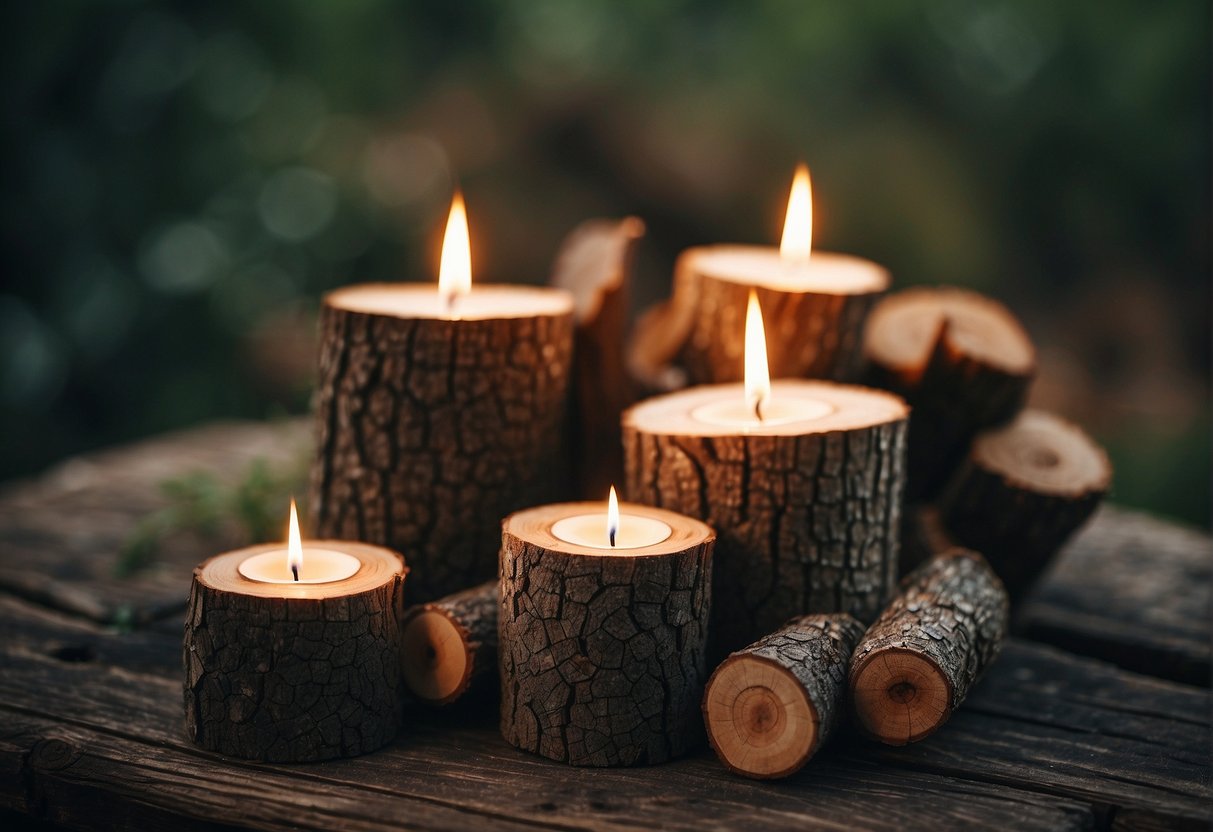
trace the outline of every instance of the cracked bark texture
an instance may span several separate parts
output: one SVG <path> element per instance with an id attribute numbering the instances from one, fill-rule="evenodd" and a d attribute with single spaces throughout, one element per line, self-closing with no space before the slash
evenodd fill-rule
<path id="1" fill-rule="evenodd" d="M 703 739 L 699 705 L 706 673 L 706 644 L 711 599 L 712 533 L 706 526 L 684 518 L 672 518 L 676 536 L 689 530 L 669 553 L 641 555 L 579 554 L 547 548 L 553 539 L 521 529 L 527 525 L 524 512 L 507 520 L 502 539 L 499 626 L 502 736 L 515 747 L 576 766 L 626 766 L 656 764 L 675 758 L 696 747 Z"/>
<path id="2" fill-rule="evenodd" d="M 962 546 L 981 552 L 1004 582 L 1013 601 L 1024 596 L 1068 539 L 1090 518 L 1111 486 L 1111 467 L 1103 450 L 1078 428 L 1046 412 L 1028 410 L 1009 427 L 980 436 L 938 502 L 943 529 Z"/>
<path id="3" fill-rule="evenodd" d="M 676 321 L 684 334 L 680 357 L 692 384 L 728 382 L 742 380 L 744 360 L 744 324 L 749 292 L 755 290 L 761 305 L 767 334 L 768 359 L 771 378 L 819 378 L 833 380 L 854 380 L 860 369 L 862 354 L 862 329 L 870 311 L 889 284 L 887 274 L 879 288 L 851 293 L 832 293 L 824 291 L 788 291 L 705 275 L 700 267 L 703 258 L 726 246 L 691 249 L 683 253 L 676 265 L 673 304 L 682 310 Z"/>
<path id="4" fill-rule="evenodd" d="M 497 676 L 498 618 L 498 581 L 494 580 L 432 602 L 410 608 L 405 617 L 403 657 L 405 680 L 414 695 L 427 704 L 446 705 L 460 699 L 474 688 L 484 687 Z"/>
<path id="5" fill-rule="evenodd" d="M 907 421 L 903 407 L 899 417 L 868 426 L 796 435 L 690 435 L 673 425 L 667 434 L 624 418 L 624 443 L 627 492 L 632 499 L 701 519 L 717 530 L 712 628 L 713 654 L 721 657 L 780 627 L 791 617 L 808 613 L 846 612 L 865 622 L 876 618 L 894 589 L 897 574 Z M 827 400 L 830 387 L 818 382 Z"/>
<path id="6" fill-rule="evenodd" d="M 845 714 L 848 669 L 852 652 L 864 633 L 864 626 L 847 614 L 801 616 L 790 621 L 779 630 L 730 655 L 714 672 L 705 691 L 703 712 L 709 740 L 720 759 L 734 773 L 762 779 L 785 777 L 796 772 L 827 742 Z M 805 720 L 789 718 L 802 710 Z"/>
<path id="7" fill-rule="evenodd" d="M 410 582 L 410 600 L 430 601 L 493 577 L 502 518 L 512 511 L 549 500 L 567 485 L 565 444 L 566 404 L 573 339 L 572 313 L 480 320 L 398 318 L 337 308 L 330 298 L 322 311 L 317 409 L 318 457 L 312 471 L 311 509 L 319 535 L 378 543 L 407 553 L 414 570 Z"/>
<path id="8" fill-rule="evenodd" d="M 190 594 L 183 647 L 185 720 L 188 736 L 203 749 L 237 757 L 274 762 L 305 762 L 360 755 L 377 749 L 395 739 L 401 725 L 400 626 L 403 609 L 404 568 L 399 556 L 387 552 L 377 568 L 353 590 L 343 590 L 353 579 L 335 584 L 307 585 L 303 593 L 326 593 L 330 597 L 263 597 L 238 591 L 234 581 L 216 580 L 205 574 L 210 561 L 195 571 Z M 237 563 L 256 549 L 219 556 Z M 283 593 L 299 592 L 299 587 L 283 585 Z M 330 543 L 350 551 L 351 543 Z"/>
<path id="9" fill-rule="evenodd" d="M 849 676 L 858 724 L 867 734 L 888 744 L 899 745 L 919 740 L 934 732 L 964 700 L 970 690 L 998 654 L 1008 629 L 1009 601 L 1002 583 L 982 556 L 961 548 L 930 559 L 904 579 L 901 591 L 868 631 L 854 652 Z"/>
<path id="10" fill-rule="evenodd" d="M 873 311 L 865 341 L 869 383 L 903 396 L 912 408 L 908 457 L 907 500 L 916 501 L 934 499 L 963 459 L 971 442 L 980 430 L 1009 421 L 1023 409 L 1036 371 L 1034 347 L 1014 315 L 1001 304 L 977 293 L 945 287 L 910 289 L 885 298 Z M 932 341 L 917 359 L 918 346 L 912 333 L 929 326 Z M 914 307 L 903 315 L 897 313 L 901 307 Z M 983 345 L 975 350 L 975 340 Z"/>

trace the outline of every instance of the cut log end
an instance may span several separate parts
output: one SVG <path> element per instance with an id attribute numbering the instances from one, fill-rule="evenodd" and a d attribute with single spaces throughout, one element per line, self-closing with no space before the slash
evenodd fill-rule
<path id="1" fill-rule="evenodd" d="M 855 715 L 861 727 L 867 734 L 889 745 L 904 745 L 928 737 L 946 721 L 950 713 L 951 690 L 946 675 L 934 662 L 920 654 L 908 651 L 888 650 L 870 654 L 859 662 L 853 674 L 852 690 Z"/>
<path id="2" fill-rule="evenodd" d="M 768 659 L 753 655 L 737 654 L 723 661 L 709 681 L 705 695 L 704 716 L 710 742 L 720 758 L 730 770 L 741 775 L 762 779 L 783 777 L 799 769 L 812 754 L 817 744 L 819 719 L 817 712 L 801 684 L 789 670 Z"/>
<path id="3" fill-rule="evenodd" d="M 971 454 L 974 462 L 989 471 L 1034 492 L 1074 497 L 1108 490 L 1111 477 L 1111 467 L 1105 452 L 1079 428 L 1047 412 L 1030 410 L 1025 412 L 1009 426 L 980 435 L 974 442 Z"/>
<path id="4" fill-rule="evenodd" d="M 444 704 L 458 697 L 468 685 L 471 665 L 465 631 L 445 614 L 436 610 L 426 610 L 412 616 L 403 629 L 402 640 L 402 667 L 405 680 L 410 690 L 420 699 L 432 704 Z"/>

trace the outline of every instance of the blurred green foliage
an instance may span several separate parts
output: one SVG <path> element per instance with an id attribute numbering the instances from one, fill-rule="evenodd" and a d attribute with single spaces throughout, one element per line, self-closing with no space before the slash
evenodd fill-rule
<path id="1" fill-rule="evenodd" d="M 0 475 L 28 473 L 69 452 L 219 416 L 262 416 L 306 408 L 311 364 L 310 316 L 320 292 L 353 280 L 433 279 L 438 230 L 455 181 L 467 191 L 477 280 L 541 281 L 560 236 L 584 216 L 636 213 L 648 222 L 637 304 L 665 294 L 674 257 L 686 245 L 710 241 L 776 241 L 791 167 L 802 157 L 813 167 L 819 244 L 863 254 L 890 265 L 900 284 L 955 281 L 993 293 L 1017 308 L 1043 348 L 1039 401 L 1085 423 L 1114 452 L 1120 498 L 1203 523 L 1209 506 L 1210 53 L 1208 3 L 980 1 L 822 3 L 661 0 L 260 3 L 62 0 L 5 5 L 2 11 L 3 287 L 0 291 Z"/>

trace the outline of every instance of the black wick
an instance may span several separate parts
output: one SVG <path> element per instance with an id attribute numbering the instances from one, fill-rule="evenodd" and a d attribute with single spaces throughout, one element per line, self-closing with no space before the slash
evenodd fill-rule
<path id="1" fill-rule="evenodd" d="M 763 421 L 762 407 L 763 403 L 763 400 L 760 396 L 755 402 L 754 409 L 755 415 L 758 421 Z"/>
<path id="2" fill-rule="evenodd" d="M 609 542 L 611 547 L 616 547 L 616 529 L 611 527 L 608 531 Z"/>
<path id="3" fill-rule="evenodd" d="M 295 582 L 299 582 L 299 567 L 296 565 L 292 565 L 291 570 Z"/>

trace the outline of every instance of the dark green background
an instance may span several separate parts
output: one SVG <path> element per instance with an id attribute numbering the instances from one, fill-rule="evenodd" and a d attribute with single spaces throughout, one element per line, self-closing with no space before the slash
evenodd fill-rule
<path id="1" fill-rule="evenodd" d="M 220 416 L 260 416 L 306 410 L 312 360 L 311 318 L 321 291 L 357 279 L 433 279 L 440 227 L 455 178 L 467 192 L 477 279 L 541 281 L 560 237 L 582 217 L 636 213 L 648 223 L 637 306 L 665 294 L 674 256 L 685 245 L 712 241 L 775 242 L 793 165 L 804 157 L 814 172 L 818 244 L 887 263 L 900 284 L 958 282 L 996 295 L 1015 307 L 1040 344 L 1043 369 L 1033 399 L 1085 424 L 1114 454 L 1117 499 L 1203 523 L 1209 514 L 1210 26 L 1207 2 L 1055 2 L 801 3 L 501 0 L 497 2 L 131 2 L 6 3 L 3 12 L 3 287 L 0 291 L 0 475 L 27 474 L 70 452 Z"/>

